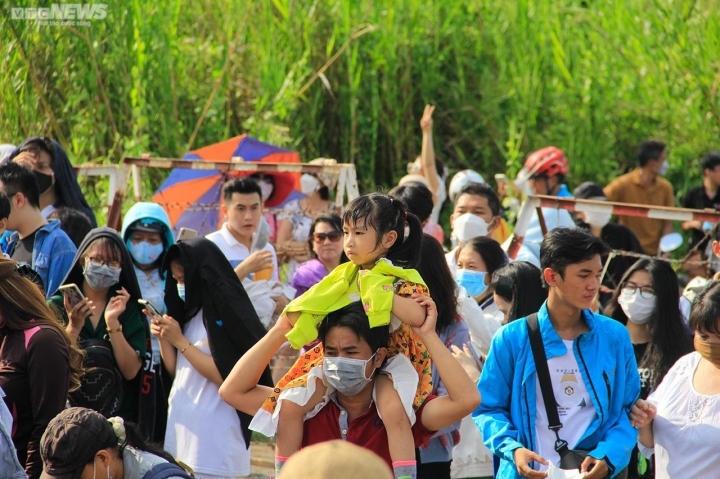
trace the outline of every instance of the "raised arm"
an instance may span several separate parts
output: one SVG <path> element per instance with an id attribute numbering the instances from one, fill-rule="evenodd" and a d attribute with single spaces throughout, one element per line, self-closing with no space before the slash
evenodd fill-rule
<path id="1" fill-rule="evenodd" d="M 423 427 L 431 431 L 436 431 L 455 423 L 471 413 L 480 403 L 480 394 L 460 363 L 455 359 L 436 333 L 437 310 L 434 302 L 428 296 L 416 295 L 415 299 L 418 304 L 426 308 L 427 312 L 426 319 L 422 326 L 413 328 L 413 330 L 423 342 L 432 358 L 438 374 L 443 381 L 448 394 L 428 402 L 424 409 L 422 416 Z"/>
<path id="2" fill-rule="evenodd" d="M 231 372 L 222 384 L 219 391 L 221 398 L 236 409 L 250 415 L 255 415 L 271 392 L 271 388 L 258 384 L 263 372 L 276 352 L 286 341 L 285 335 L 293 328 L 286 315 L 282 314 L 272 329 L 238 360 Z"/>
<path id="3" fill-rule="evenodd" d="M 423 175 L 428 181 L 430 189 L 433 195 L 433 201 L 437 202 L 437 194 L 440 183 L 440 179 L 437 172 L 432 132 L 433 126 L 432 114 L 433 114 L 435 107 L 431 105 L 426 105 L 424 111 L 423 116 L 420 121 L 422 136 L 421 154 L 420 156 Z"/>

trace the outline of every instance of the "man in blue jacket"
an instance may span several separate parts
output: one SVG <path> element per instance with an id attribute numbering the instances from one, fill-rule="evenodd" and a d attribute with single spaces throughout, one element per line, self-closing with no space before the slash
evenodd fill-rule
<path id="1" fill-rule="evenodd" d="M 548 288 L 548 299 L 538 313 L 538 321 L 559 416 L 562 426 L 557 435 L 569 443 L 568 448 L 589 451 L 581 467 L 586 479 L 614 477 L 628 465 L 638 432 L 630 424 L 628 414 L 640 391 L 639 376 L 628 332 L 621 323 L 589 310 L 599 290 L 602 265 L 601 256 L 605 248 L 601 240 L 579 229 L 559 228 L 549 232 L 541 244 L 540 255 L 543 280 Z M 483 401 L 473 415 L 488 448 L 501 459 L 497 477 L 543 479 L 550 460 L 559 467 L 560 458 L 555 449 L 556 434 L 549 429 L 546 410 L 537 377 L 525 318 L 506 325 L 494 337 L 479 383 Z"/>
<path id="2" fill-rule="evenodd" d="M 72 241 L 61 228 L 58 220 L 47 221 L 42 215 L 39 206 L 39 188 L 37 180 L 31 170 L 16 163 L 10 162 L 0 166 L 0 191 L 10 199 L 11 209 L 6 228 L 16 232 L 11 235 L 6 252 L 9 257 L 19 263 L 29 264 L 39 275 L 43 281 L 46 297 L 50 297 L 55 293 L 72 266 L 77 249 Z"/>

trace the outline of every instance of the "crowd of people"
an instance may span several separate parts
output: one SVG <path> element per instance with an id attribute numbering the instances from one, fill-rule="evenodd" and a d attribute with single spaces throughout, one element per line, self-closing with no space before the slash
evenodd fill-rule
<path id="1" fill-rule="evenodd" d="M 720 210 L 720 153 L 710 152 L 700 162 L 704 182 L 679 202 L 665 176 L 668 166 L 666 145 L 653 139 L 639 144 L 636 169 L 604 186 L 588 181 L 568 188 L 569 160 L 561 149 L 549 145 L 528 155 L 514 183 L 499 173 L 495 188 L 478 172 L 464 169 L 451 178 L 433 150 L 433 106 L 423 112 L 421 153 L 389 194 L 368 192 L 341 206 L 333 202 L 334 177 L 304 173 L 298 182 L 304 198 L 282 203 L 273 174 L 231 177 L 222 185 L 221 225 L 205 238 L 184 230 L 178 237 L 163 205 L 138 201 L 125 213 L 120 231 L 98 226 L 61 144 L 44 137 L 30 137 L 0 157 L 0 397 L 0 478 L 63 479 L 94 478 L 238 478 L 250 475 L 252 433 L 274 437 L 276 478 L 382 477 L 404 479 L 573 478 L 713 478 L 717 474 L 715 444 L 720 438 L 720 275 L 715 269 L 720 252 L 720 226 L 712 223 L 623 216 L 543 207 L 535 211 L 516 255 L 507 256 L 522 193 L 660 206 Z M 680 268 L 661 249 L 661 239 L 677 227 L 689 233 L 689 252 Z M 449 229 L 442 228 L 440 212 L 450 201 Z"/>

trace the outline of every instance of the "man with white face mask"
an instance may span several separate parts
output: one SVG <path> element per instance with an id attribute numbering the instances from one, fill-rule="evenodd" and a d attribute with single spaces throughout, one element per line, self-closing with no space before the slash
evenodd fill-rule
<path id="1" fill-rule="evenodd" d="M 576 211 L 575 216 L 576 223 L 579 227 L 588 231 L 594 236 L 601 239 L 611 250 L 639 253 L 644 253 L 637 237 L 627 226 L 610 222 L 611 213 L 586 212 Z M 619 283 L 626 271 L 637 261 L 637 257 L 627 256 L 616 256 L 609 265 L 600 290 L 600 303 L 604 305 L 610 298 L 612 291 Z M 601 201 L 607 200 L 600 186 L 592 182 L 584 182 L 573 191 L 575 198 Z M 604 255 L 602 261 L 606 261 L 608 255 Z"/>
<path id="2" fill-rule="evenodd" d="M 329 387 L 324 403 L 304 419 L 302 447 L 337 439 L 341 439 L 373 451 L 393 467 L 396 479 L 403 476 L 404 463 L 392 463 L 385 426 L 378 414 L 373 396 L 375 380 L 378 371 L 387 358 L 390 331 L 387 326 L 369 327 L 367 315 L 361 303 L 355 302 L 329 314 L 319 326 L 319 337 L 324 347 L 323 364 L 316 366 L 316 373 L 322 375 Z M 480 403 L 480 396 L 472 381 L 436 333 L 437 313 L 435 303 L 428 297 L 420 296 L 415 300 L 425 307 L 427 316 L 423 325 L 412 329 L 426 346 L 439 376 L 443 378 L 447 394 L 440 396 L 430 395 L 416 412 L 416 420 L 412 430 L 416 445 L 424 443 L 439 430 L 451 425 L 470 413 Z M 267 334 L 239 360 L 220 388 L 220 396 L 230 405 L 247 414 L 255 416 L 272 388 L 257 384 L 260 375 L 278 347 L 286 341 L 286 335 L 292 327 L 287 316 L 283 315 Z"/>
<path id="3" fill-rule="evenodd" d="M 663 177 L 667 172 L 668 166 L 665 143 L 655 140 L 641 142 L 638 148 L 638 166 L 632 171 L 615 179 L 604 188 L 605 196 L 611 201 L 617 202 L 670 207 L 675 206 L 674 196 L 672 184 Z M 673 221 L 660 219 L 626 216 L 618 218 L 618 223 L 625 225 L 634 232 L 647 255 L 654 255 L 658 253 L 660 237 L 673 232 Z"/>
<path id="4" fill-rule="evenodd" d="M 457 272 L 457 256 L 461 247 L 469 241 L 478 236 L 491 236 L 500 223 L 500 201 L 494 190 L 485 183 L 477 183 L 471 182 L 461 189 L 455 200 L 454 210 L 450 218 L 453 241 L 457 241 L 457 246 L 445 255 L 448 265 L 453 275 Z"/>

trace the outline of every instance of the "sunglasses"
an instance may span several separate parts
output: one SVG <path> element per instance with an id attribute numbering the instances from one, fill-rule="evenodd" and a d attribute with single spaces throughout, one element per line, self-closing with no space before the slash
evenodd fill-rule
<path id="1" fill-rule="evenodd" d="M 339 242 L 342 237 L 344 233 L 337 231 L 333 231 L 328 233 L 314 233 L 313 236 L 314 242 L 321 243 L 328 239 L 332 242 Z"/>

